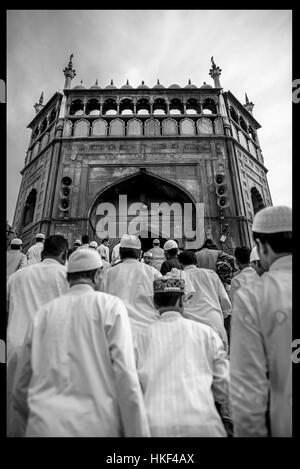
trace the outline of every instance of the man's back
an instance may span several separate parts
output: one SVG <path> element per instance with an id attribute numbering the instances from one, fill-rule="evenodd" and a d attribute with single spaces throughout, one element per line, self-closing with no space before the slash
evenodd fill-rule
<path id="1" fill-rule="evenodd" d="M 186 275 L 192 283 L 195 292 L 191 300 L 188 301 L 185 306 L 183 316 L 189 319 L 201 322 L 210 326 L 219 334 L 227 349 L 228 344 L 227 336 L 224 324 L 224 319 L 231 311 L 231 304 L 227 294 L 221 282 L 216 273 L 208 269 L 197 268 L 196 266 L 187 266 L 184 270 Z"/>
<path id="2" fill-rule="evenodd" d="M 36 243 L 28 249 L 27 254 L 28 263 L 29 265 L 34 264 L 41 262 L 41 254 L 44 248 L 44 244 L 42 242 L 38 242 Z"/>
<path id="3" fill-rule="evenodd" d="M 8 352 L 9 350 L 9 345 L 16 346 L 22 345 L 26 330 L 30 321 L 34 316 L 37 309 L 42 305 L 67 291 L 69 287 L 66 278 L 66 271 L 65 266 L 52 259 L 45 259 L 43 262 L 29 266 L 16 272 L 9 278 L 7 288 L 7 295 L 9 311 L 7 337 L 8 343 Z"/>
<path id="4" fill-rule="evenodd" d="M 203 268 L 210 269 L 216 271 L 216 264 L 219 254 L 220 256 L 221 251 L 213 249 L 204 248 L 199 251 L 196 252 L 197 264 L 199 268 Z"/>
<path id="5" fill-rule="evenodd" d="M 231 387 L 234 416 L 237 427 L 238 436 L 267 436 L 267 431 L 265 419 L 265 410 L 268 405 L 268 393 L 270 389 L 270 415 L 272 436 L 292 436 L 292 370 L 291 353 L 292 331 L 292 255 L 278 258 L 263 275 L 247 286 L 238 290 L 234 299 L 232 327 L 231 368 Z M 242 395 L 240 389 L 245 390 Z"/>
<path id="6" fill-rule="evenodd" d="M 258 280 L 259 277 L 255 270 L 250 266 L 243 268 L 238 274 L 237 274 L 232 278 L 231 282 L 230 295 L 231 301 L 233 301 L 235 293 L 240 287 L 248 285 L 250 283 L 255 280 Z"/>
<path id="7" fill-rule="evenodd" d="M 19 250 L 10 250 L 6 252 L 7 272 L 7 278 L 19 269 L 23 268 L 23 267 L 27 266 L 27 259 L 25 255 Z"/>
<path id="8" fill-rule="evenodd" d="M 225 430 L 215 405 L 214 398 L 222 403 L 228 401 L 228 362 L 225 357 L 225 352 L 220 339 L 214 331 L 208 326 L 182 318 L 179 312 L 169 311 L 163 313 L 158 320 L 137 335 L 136 348 L 137 368 L 143 392 L 152 436 L 175 437 L 226 436 Z M 216 394 L 212 393 L 212 387 Z"/>
<path id="9" fill-rule="evenodd" d="M 28 340 L 31 345 L 31 377 L 28 394 L 29 416 L 26 436 L 88 436 L 93 437 L 147 436 L 146 416 L 143 412 L 142 397 L 136 373 L 130 327 L 125 306 L 119 299 L 105 293 L 95 292 L 89 285 L 81 284 L 74 286 L 64 295 L 44 305 L 35 317 Z M 17 408 L 23 409 L 26 394 L 22 389 L 15 393 Z"/>
<path id="10" fill-rule="evenodd" d="M 170 258 L 162 263 L 160 271 L 162 275 L 164 275 L 169 272 L 174 268 L 181 270 L 182 268 L 177 256 Z"/>
<path id="11" fill-rule="evenodd" d="M 124 302 L 128 311 L 129 317 L 134 328 L 143 327 L 151 323 L 158 318 L 158 313 L 154 306 L 153 299 L 153 283 L 154 279 L 162 275 L 154 268 L 146 264 L 133 259 L 127 259 L 107 270 L 103 278 L 103 290 L 122 299 Z"/>
<path id="12" fill-rule="evenodd" d="M 151 253 L 152 253 L 152 266 L 158 270 L 159 272 L 162 264 L 166 259 L 165 260 L 164 250 L 158 246 L 155 246 L 148 251 Z"/>

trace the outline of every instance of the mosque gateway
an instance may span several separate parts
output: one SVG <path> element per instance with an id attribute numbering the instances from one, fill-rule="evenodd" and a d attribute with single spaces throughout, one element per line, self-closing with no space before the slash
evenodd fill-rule
<path id="1" fill-rule="evenodd" d="M 135 88 L 128 83 L 119 88 L 112 82 L 105 88 L 96 83 L 88 89 L 81 84 L 71 87 L 75 74 L 72 55 L 64 71 L 65 81 L 63 93 L 57 92 L 43 105 L 43 95 L 35 105 L 36 115 L 28 126 L 32 132 L 26 156 L 13 224 L 14 232 L 22 238 L 25 251 L 33 242 L 37 233 L 66 235 L 70 245 L 85 233 L 98 242 L 107 234 L 113 243 L 126 232 L 141 235 L 143 250 L 151 247 L 153 238 L 164 240 L 170 237 L 177 239 L 180 247 L 198 249 L 206 238 L 212 238 L 218 246 L 222 239 L 224 251 L 232 253 L 237 245 L 251 244 L 251 227 L 254 214 L 262 207 L 272 205 L 263 158 L 257 132 L 260 126 L 253 115 L 254 104 L 246 96 L 244 105 L 229 91 L 224 92 L 220 83 L 221 70 L 212 59 L 209 73 L 214 86 L 205 83 L 198 87 L 190 82 L 183 88 L 176 84 L 165 86 L 158 81 L 152 88 L 143 83 Z"/>

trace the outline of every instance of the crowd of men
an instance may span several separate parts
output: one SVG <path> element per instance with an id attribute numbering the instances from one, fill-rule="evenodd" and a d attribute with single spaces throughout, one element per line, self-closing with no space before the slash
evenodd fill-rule
<path id="1" fill-rule="evenodd" d="M 133 235 L 123 235 L 118 244 L 109 250 L 109 238 L 99 244 L 85 235 L 70 248 L 62 235 L 45 236 L 40 232 L 36 237 L 36 243 L 23 255 L 21 239 L 13 239 L 7 255 L 7 436 L 100 437 L 239 437 L 292 436 L 292 364 L 291 360 L 292 260 L 292 212 L 288 206 L 265 207 L 255 215 L 252 228 L 253 246 L 238 246 L 233 256 L 219 250 L 212 240 L 206 240 L 200 251 L 180 250 L 175 239 L 168 239 L 161 248 L 159 239 L 153 240 L 153 248 L 143 253 L 140 239 Z"/>

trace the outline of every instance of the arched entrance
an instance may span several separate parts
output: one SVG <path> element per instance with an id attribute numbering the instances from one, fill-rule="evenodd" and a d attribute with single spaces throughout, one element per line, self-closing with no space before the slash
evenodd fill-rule
<path id="1" fill-rule="evenodd" d="M 190 232 L 196 229 L 196 215 L 195 202 L 190 194 L 178 185 L 150 172 L 145 169 L 141 170 L 128 177 L 123 178 L 100 192 L 92 204 L 89 217 L 93 238 L 99 241 L 107 231 L 112 245 L 117 243 L 119 238 L 125 233 L 135 234 L 140 237 L 143 251 L 150 249 L 154 238 L 160 239 L 162 247 L 166 239 L 177 239 L 180 247 L 184 247 L 186 239 L 190 239 L 186 227 L 189 222 Z"/>

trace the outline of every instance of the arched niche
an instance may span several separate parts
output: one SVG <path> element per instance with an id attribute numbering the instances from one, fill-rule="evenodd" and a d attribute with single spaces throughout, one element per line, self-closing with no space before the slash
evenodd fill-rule
<path id="1" fill-rule="evenodd" d="M 217 112 L 217 107 L 215 101 L 211 98 L 207 98 L 203 101 L 202 105 L 203 113 L 206 111 L 208 111 L 213 114 L 216 114 Z"/>
<path id="2" fill-rule="evenodd" d="M 215 129 L 215 133 L 218 134 L 224 134 L 223 121 L 224 120 L 220 117 L 219 117 L 215 119 L 214 123 Z"/>
<path id="3" fill-rule="evenodd" d="M 161 131 L 160 128 L 160 124 L 159 120 L 152 118 L 151 118 L 147 120 L 146 121 L 144 125 L 144 135 L 147 136 L 156 136 L 160 135 Z"/>
<path id="4" fill-rule="evenodd" d="M 31 159 L 34 159 L 39 152 L 40 146 L 40 142 L 37 142 L 34 146 L 32 151 L 32 155 Z"/>
<path id="5" fill-rule="evenodd" d="M 84 105 L 82 100 L 80 99 L 76 99 L 71 102 L 69 113 L 71 115 L 79 115 L 83 114 Z"/>
<path id="6" fill-rule="evenodd" d="M 92 125 L 92 135 L 98 136 L 102 136 L 107 135 L 107 123 L 105 120 L 101 119 L 98 119 L 94 121 Z"/>
<path id="7" fill-rule="evenodd" d="M 33 222 L 36 203 L 37 197 L 37 193 L 36 189 L 32 189 L 29 193 L 26 199 L 23 214 L 23 226 L 25 226 L 32 222 Z"/>
<path id="8" fill-rule="evenodd" d="M 251 197 L 253 209 L 254 214 L 255 214 L 263 208 L 265 207 L 265 205 L 262 197 L 258 189 L 254 186 L 251 189 Z"/>
<path id="9" fill-rule="evenodd" d="M 41 141 L 41 145 L 40 148 L 41 150 L 46 147 L 47 144 L 49 140 L 49 132 L 47 132 L 43 137 Z"/>
<path id="10" fill-rule="evenodd" d="M 108 114 L 109 111 L 115 111 L 114 114 L 118 113 L 117 112 L 117 105 L 116 100 L 112 98 L 109 98 L 104 101 L 102 109 L 102 113 L 103 115 Z"/>
<path id="11" fill-rule="evenodd" d="M 87 137 L 89 134 L 89 122 L 83 119 L 76 122 L 75 121 L 74 127 L 74 131 L 73 135 L 75 136 L 82 137 Z"/>
<path id="12" fill-rule="evenodd" d="M 239 137 L 239 141 L 242 146 L 247 149 L 248 149 L 247 140 L 243 132 L 241 131 L 238 132 Z"/>
<path id="13" fill-rule="evenodd" d="M 99 115 L 100 109 L 100 104 L 98 100 L 94 98 L 87 100 L 86 109 L 86 115 Z"/>
<path id="14" fill-rule="evenodd" d="M 65 120 L 65 123 L 63 132 L 63 136 L 68 137 L 72 135 L 72 129 L 73 125 L 71 121 L 69 120 Z"/>
<path id="15" fill-rule="evenodd" d="M 165 135 L 178 135 L 178 126 L 176 120 L 169 118 L 162 120 L 162 134 Z"/>
<path id="16" fill-rule="evenodd" d="M 199 118 L 197 121 L 197 128 L 198 134 L 213 134 L 213 124 L 211 120 L 211 119 L 202 117 L 204 118 Z"/>
<path id="17" fill-rule="evenodd" d="M 110 135 L 121 136 L 125 135 L 125 124 L 123 120 L 119 119 L 113 119 L 110 123 L 109 129 L 109 133 Z"/>
<path id="18" fill-rule="evenodd" d="M 139 136 L 143 135 L 143 126 L 142 122 L 138 119 L 130 119 L 127 124 L 127 135 L 130 136 Z"/>
<path id="19" fill-rule="evenodd" d="M 194 121 L 193 121 L 190 119 L 186 118 L 181 120 L 179 125 L 180 129 L 180 134 L 183 135 L 195 135 L 196 133 L 196 131 Z"/>

